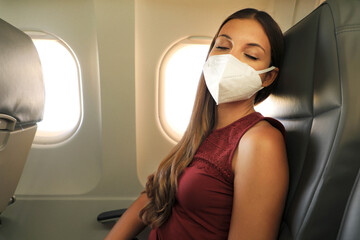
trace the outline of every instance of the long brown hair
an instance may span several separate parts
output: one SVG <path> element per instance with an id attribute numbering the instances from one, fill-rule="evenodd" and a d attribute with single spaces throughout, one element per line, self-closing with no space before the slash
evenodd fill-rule
<path id="1" fill-rule="evenodd" d="M 154 227 L 159 227 L 169 218 L 174 204 L 178 186 L 178 179 L 184 170 L 191 162 L 198 148 L 205 138 L 208 136 L 214 125 L 215 119 L 215 109 L 216 105 L 206 86 L 203 74 L 201 74 L 190 122 L 183 136 L 161 163 L 155 173 L 149 176 L 145 191 L 150 201 L 140 212 L 140 216 L 144 223 Z M 278 25 L 267 13 L 253 9 L 248 8 L 236 12 L 227 18 L 221 25 L 210 46 L 209 54 L 222 27 L 229 21 L 233 19 L 256 19 L 263 27 L 269 39 L 271 47 L 271 64 L 280 68 L 283 49 L 283 35 Z M 264 100 L 271 92 L 276 83 L 259 91 L 255 99 L 255 104 Z"/>

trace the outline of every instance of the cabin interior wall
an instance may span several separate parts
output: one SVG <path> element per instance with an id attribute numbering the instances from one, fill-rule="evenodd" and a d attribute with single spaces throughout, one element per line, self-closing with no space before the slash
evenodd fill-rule
<path id="1" fill-rule="evenodd" d="M 180 1 L 170 0 L 137 0 L 135 3 L 135 46 L 136 114 L 136 122 L 137 166 L 140 182 L 144 185 L 149 174 L 154 171 L 159 163 L 167 153 L 176 144 L 166 134 L 161 125 L 159 120 L 158 103 L 158 73 L 162 58 L 171 45 L 184 38 L 190 36 L 203 36 L 212 37 L 216 32 L 218 27 L 224 19 L 232 13 L 242 8 L 251 7 L 266 11 L 271 14 L 278 23 L 284 32 L 304 16 L 315 8 L 319 1 L 309 0 L 300 1 L 292 0 L 272 0 L 244 1 L 230 0 L 224 1 L 210 0 L 200 0 L 196 1 L 188 0 Z"/>
<path id="2" fill-rule="evenodd" d="M 164 55 L 171 45 L 182 39 L 189 36 L 205 36 L 210 37 L 214 35 L 218 27 L 226 17 L 237 10 L 247 7 L 251 7 L 273 12 L 275 4 L 274 1 L 261 0 L 262 1 L 244 1 L 230 0 L 226 1 L 208 0 L 200 0 L 196 1 L 190 0 L 179 1 L 171 0 L 137 0 L 135 3 L 135 47 L 136 115 L 136 129 L 137 165 L 140 181 L 144 185 L 149 174 L 154 171 L 159 163 L 175 144 L 164 132 L 159 121 L 157 87 L 158 89 L 158 74 L 159 66 Z"/>
<path id="3" fill-rule="evenodd" d="M 101 178 L 101 127 L 99 83 L 97 61 L 97 45 L 94 10 L 92 1 L 78 1 L 74 2 L 66 1 L 60 2 L 35 0 L 33 1 L 2 1 L 0 11 L 3 19 L 23 30 L 43 31 L 54 35 L 64 40 L 74 50 L 80 65 L 82 80 L 83 117 L 80 127 L 75 135 L 64 142 L 54 145 L 33 145 L 17 190 L 17 195 L 41 195 L 45 196 L 83 194 L 91 190 L 97 185 Z M 66 91 L 62 94 L 66 99 Z"/>
<path id="4" fill-rule="evenodd" d="M 23 172 L 22 178 L 16 191 L 17 201 L 14 205 L 8 207 L 1 215 L 2 224 L 0 234 L 0 239 L 12 240 L 25 239 L 102 239 L 110 228 L 96 221 L 96 216 L 103 211 L 126 207 L 138 196 L 142 188 L 137 177 L 136 168 L 135 134 L 134 31 L 134 0 L 111 1 L 91 0 L 80 0 L 76 1 L 66 0 L 58 1 L 38 0 L 10 1 L 0 0 L 0 18 L 23 30 L 38 30 L 51 33 L 63 39 L 74 51 L 78 58 L 81 70 L 83 93 L 83 116 L 82 125 L 75 136 L 63 143 L 51 146 L 33 146 Z"/>
<path id="5" fill-rule="evenodd" d="M 186 0 L 182 1 L 168 0 L 135 0 L 135 49 L 136 125 L 137 167 L 140 180 L 143 186 L 146 182 L 147 176 L 153 172 L 164 157 L 176 143 L 166 134 L 161 125 L 159 118 L 158 95 L 158 73 L 162 59 L 168 49 L 177 42 L 189 36 L 203 36 L 212 37 L 223 20 L 232 13 L 240 9 L 250 7 L 266 11 L 277 21 L 284 32 L 317 7 L 323 0 L 269 0 L 245 1 L 229 0 L 225 1 L 211 0 Z"/>

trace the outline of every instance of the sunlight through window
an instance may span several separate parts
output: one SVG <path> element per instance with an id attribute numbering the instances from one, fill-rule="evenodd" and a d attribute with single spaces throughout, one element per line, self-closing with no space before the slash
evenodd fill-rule
<path id="1" fill-rule="evenodd" d="M 180 139 L 186 129 L 190 119 L 196 93 L 198 83 L 202 72 L 202 68 L 206 59 L 209 47 L 210 39 L 206 38 L 189 38 L 174 45 L 165 56 L 161 67 L 160 68 L 160 108 L 160 121 L 165 131 L 170 137 L 176 141 Z"/>
<path id="2" fill-rule="evenodd" d="M 41 38 L 37 38 L 35 34 L 29 34 L 32 38 L 38 52 L 42 66 L 45 88 L 45 105 L 43 121 L 38 124 L 38 129 L 35 138 L 34 143 L 43 144 L 48 144 L 61 142 L 70 137 L 75 133 L 79 125 L 81 118 L 81 103 L 79 71 L 79 67 L 74 55 L 67 45 L 52 36 L 41 34 Z"/>

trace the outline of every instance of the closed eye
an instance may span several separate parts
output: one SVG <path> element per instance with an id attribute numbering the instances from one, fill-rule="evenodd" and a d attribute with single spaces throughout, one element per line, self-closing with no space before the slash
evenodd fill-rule
<path id="1" fill-rule="evenodd" d="M 248 54 L 243 54 L 248 58 L 249 58 L 253 60 L 258 60 L 258 58 Z"/>
<path id="2" fill-rule="evenodd" d="M 216 46 L 216 49 L 223 50 L 228 50 L 229 48 L 228 47 Z"/>

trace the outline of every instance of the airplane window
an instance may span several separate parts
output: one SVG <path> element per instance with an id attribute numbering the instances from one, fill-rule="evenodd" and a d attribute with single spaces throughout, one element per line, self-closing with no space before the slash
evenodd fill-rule
<path id="1" fill-rule="evenodd" d="M 32 39 L 37 49 L 40 59 L 42 67 L 45 87 L 45 105 L 43 121 L 38 124 L 38 129 L 34 141 L 35 144 L 52 144 L 61 142 L 69 138 L 75 133 L 79 126 L 82 115 L 80 71 L 79 65 L 75 55 L 68 45 L 58 38 L 46 33 L 38 32 L 26 32 Z"/>
<path id="2" fill-rule="evenodd" d="M 165 54 L 160 66 L 159 83 L 159 110 L 160 124 L 168 136 L 175 141 L 179 141 L 187 127 L 191 114 L 198 84 L 204 62 L 205 62 L 211 39 L 206 37 L 189 37 L 174 44 Z"/>

